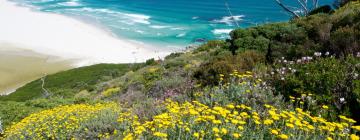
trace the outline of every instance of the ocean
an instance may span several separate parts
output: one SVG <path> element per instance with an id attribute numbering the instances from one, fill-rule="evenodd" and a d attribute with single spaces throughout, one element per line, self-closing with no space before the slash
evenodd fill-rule
<path id="1" fill-rule="evenodd" d="M 224 39 L 229 37 L 228 33 L 235 28 L 243 28 L 273 22 L 287 21 L 292 17 L 279 7 L 274 0 L 11 0 L 22 6 L 29 6 L 38 11 L 55 13 L 75 18 L 97 26 L 107 31 L 116 37 L 123 38 L 141 43 L 149 44 L 161 47 L 185 47 L 194 44 L 198 44 L 206 40 L 219 39 Z M 284 0 L 288 5 L 296 5 L 296 0 Z M 330 3 L 332 0 L 323 0 L 322 3 Z M 233 18 L 231 18 L 229 11 L 232 13 Z"/>

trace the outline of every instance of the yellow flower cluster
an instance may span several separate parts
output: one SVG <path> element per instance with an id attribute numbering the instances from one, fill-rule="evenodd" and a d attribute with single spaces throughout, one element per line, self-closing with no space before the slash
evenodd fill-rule
<path id="1" fill-rule="evenodd" d="M 240 99 L 248 99 L 236 95 L 252 95 L 260 98 L 259 94 L 264 95 L 257 88 L 265 87 L 261 79 L 257 79 L 251 72 L 240 74 L 236 71 L 229 75 L 233 78 L 229 84 L 224 84 L 219 89 L 223 90 L 227 87 L 237 86 L 242 87 L 235 93 L 223 94 L 227 92 L 215 93 L 210 93 L 211 98 L 200 98 L 207 97 L 206 93 L 198 92 L 194 94 L 197 100 L 190 102 L 175 102 L 171 100 L 166 100 L 164 104 L 165 108 L 158 108 L 162 113 L 146 118 L 140 118 L 134 113 L 132 109 L 126 109 L 120 108 L 116 103 L 108 103 L 92 105 L 88 105 L 84 104 L 61 106 L 30 115 L 20 122 L 13 125 L 6 129 L 5 134 L 5 138 L 10 139 L 75 139 L 74 134 L 82 133 L 87 134 L 84 129 L 80 129 L 83 123 L 91 119 L 104 115 L 104 110 L 110 110 L 114 119 L 107 120 L 113 126 L 105 128 L 110 131 L 103 132 L 97 131 L 96 138 L 105 139 L 123 139 L 127 140 L 140 139 L 216 139 L 216 140 L 229 139 L 326 139 L 330 140 L 335 139 L 342 139 L 359 140 L 360 126 L 353 126 L 356 121 L 345 116 L 339 116 L 340 122 L 331 122 L 320 116 L 314 115 L 300 108 L 282 108 L 262 103 L 267 101 L 259 102 L 254 100 L 256 105 L 249 102 L 238 102 L 235 100 L 226 100 L 223 98 Z M 103 94 L 106 95 L 121 89 L 113 88 L 106 90 Z M 322 111 L 329 111 L 329 106 L 321 105 Z M 291 100 L 301 100 L 294 97 L 290 96 Z M 224 75 L 220 75 L 220 81 L 223 81 Z M 311 96 L 311 94 L 305 94 L 301 96 Z M 218 101 L 213 101 L 216 97 Z"/>
<path id="2" fill-rule="evenodd" d="M 239 105 L 231 104 L 224 106 L 218 106 L 210 107 L 197 101 L 187 102 L 181 104 L 171 101 L 166 101 L 167 111 L 163 113 L 153 117 L 152 121 L 139 122 L 137 117 L 133 117 L 129 114 L 120 117 L 118 121 L 122 124 L 132 124 L 124 134 L 126 139 L 147 139 L 151 138 L 170 139 L 215 139 L 219 140 L 224 139 L 236 139 L 243 137 L 246 139 L 260 139 L 269 136 L 279 139 L 320 139 L 324 138 L 345 139 L 357 140 L 358 136 L 349 133 L 351 129 L 355 131 L 359 131 L 359 126 L 351 126 L 355 121 L 344 116 L 339 116 L 344 120 L 341 122 L 330 122 L 320 117 L 315 117 L 299 108 L 292 110 L 279 110 L 270 105 L 265 105 L 266 112 L 261 114 L 254 110 L 250 107 L 242 104 Z"/>
<path id="3" fill-rule="evenodd" d="M 61 106 L 51 109 L 32 114 L 19 122 L 11 126 L 5 130 L 5 138 L 10 139 L 67 139 L 71 139 L 74 132 L 77 131 L 81 123 L 91 118 L 98 116 L 101 111 L 109 109 L 114 110 L 119 110 L 119 106 L 114 103 L 108 103 L 102 104 L 98 104 L 92 105 L 82 104 Z"/>
<path id="4" fill-rule="evenodd" d="M 118 87 L 114 88 L 110 88 L 101 93 L 104 97 L 108 97 L 120 91 L 120 88 Z"/>

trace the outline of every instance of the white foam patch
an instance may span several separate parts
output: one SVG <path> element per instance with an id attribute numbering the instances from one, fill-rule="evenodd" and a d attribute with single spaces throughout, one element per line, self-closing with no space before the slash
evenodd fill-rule
<path id="1" fill-rule="evenodd" d="M 79 0 L 74 0 L 72 1 L 65 2 L 59 3 L 59 4 L 63 6 L 81 6 L 81 4 L 77 1 Z"/>
<path id="2" fill-rule="evenodd" d="M 233 29 L 216 29 L 212 31 L 215 35 L 225 34 L 229 34 Z"/>
<path id="3" fill-rule="evenodd" d="M 234 24 L 235 20 L 236 22 L 239 21 L 243 20 L 242 18 L 246 16 L 242 15 L 237 15 L 235 16 L 225 16 L 221 18 L 223 19 L 217 19 L 212 21 L 216 23 L 221 23 L 230 25 Z"/>
<path id="4" fill-rule="evenodd" d="M 171 30 L 185 30 L 185 28 L 179 27 L 173 27 L 175 28 L 171 28 Z"/>
<path id="5" fill-rule="evenodd" d="M 145 34 L 145 31 L 140 30 L 136 30 L 134 31 L 141 34 Z"/>
<path id="6" fill-rule="evenodd" d="M 77 9 L 73 9 L 73 10 L 78 11 L 82 11 L 98 13 L 109 14 L 107 15 L 116 16 L 112 19 L 121 19 L 116 21 L 129 25 L 134 25 L 135 23 L 146 24 L 151 24 L 151 22 L 149 21 L 151 17 L 146 15 L 138 14 L 134 14 L 124 13 L 107 9 L 98 9 L 90 8 L 86 7 L 86 8 Z"/>
<path id="7" fill-rule="evenodd" d="M 100 13 L 115 14 L 121 14 L 118 12 L 107 9 L 99 9 L 89 8 L 85 7 L 85 8 L 78 9 L 74 9 L 74 10 L 78 10 L 83 11 L 92 12 L 99 13 L 100 11 Z"/>
<path id="8" fill-rule="evenodd" d="M 177 38 L 182 37 L 186 36 L 186 33 L 182 33 L 180 34 L 179 34 L 175 37 L 179 37 Z"/>
<path id="9" fill-rule="evenodd" d="M 165 26 L 157 25 L 148 26 L 151 28 L 158 29 L 170 28 L 172 26 Z"/>
<path id="10" fill-rule="evenodd" d="M 130 18 L 133 22 L 145 24 L 151 24 L 149 20 L 151 17 L 146 15 L 136 14 L 123 14 L 126 16 L 130 17 Z"/>

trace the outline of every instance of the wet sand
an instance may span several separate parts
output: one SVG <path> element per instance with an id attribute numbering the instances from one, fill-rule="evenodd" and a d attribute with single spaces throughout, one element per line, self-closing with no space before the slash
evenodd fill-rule
<path id="1" fill-rule="evenodd" d="M 0 43 L 0 95 L 8 94 L 12 92 L 16 89 L 29 82 L 37 79 L 43 76 L 43 75 L 50 74 L 69 69 L 73 68 L 72 63 L 74 61 L 68 60 L 63 60 L 56 57 L 42 54 L 34 52 L 30 50 L 21 49 L 12 45 L 8 44 Z"/>

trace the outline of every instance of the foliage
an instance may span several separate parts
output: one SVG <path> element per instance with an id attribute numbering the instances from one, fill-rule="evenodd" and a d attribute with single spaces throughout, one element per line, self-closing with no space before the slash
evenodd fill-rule
<path id="1" fill-rule="evenodd" d="M 34 112 L 35 112 L 41 109 L 39 108 L 25 105 L 25 103 L 16 102 L 10 101 L 4 101 L 0 102 L 0 116 L 2 119 L 2 124 L 5 129 L 8 126 L 12 123 L 20 121 L 20 120 Z"/>
<path id="2" fill-rule="evenodd" d="M 121 89 L 118 87 L 114 87 L 116 88 L 110 88 L 101 93 L 103 95 L 101 96 L 107 97 L 112 96 L 114 94 L 118 93 Z"/>
<path id="3" fill-rule="evenodd" d="M 280 96 L 275 97 L 263 82 L 250 72 L 243 74 L 234 71 L 231 75 L 231 82 L 222 84 L 207 92 L 202 95 L 198 94 L 193 101 L 178 102 L 170 100 L 163 102 L 165 109 L 156 115 L 150 118 L 143 118 L 136 115 L 132 109 L 120 108 L 116 103 L 104 103 L 92 105 L 84 104 L 60 106 L 49 110 L 45 110 L 31 115 L 19 122 L 13 125 L 5 130 L 5 139 L 57 139 L 61 138 L 70 139 L 176 139 L 262 139 L 266 138 L 275 139 L 348 139 L 355 140 L 359 138 L 355 133 L 360 131 L 360 126 L 352 126 L 356 121 L 345 116 L 339 116 L 340 121 L 336 122 L 332 122 L 321 117 L 329 111 L 326 105 L 321 106 L 321 109 L 315 115 L 303 110 L 301 105 L 297 107 L 285 103 Z M 210 102 L 206 98 L 214 99 Z M 242 97 L 253 97 L 251 98 L 240 98 Z M 212 90 L 216 92 L 213 95 Z"/>
<path id="4" fill-rule="evenodd" d="M 323 58 L 319 57 L 305 57 L 296 61 L 282 60 L 279 61 L 271 73 L 272 77 L 268 80 L 274 87 L 276 92 L 282 94 L 287 97 L 292 96 L 297 98 L 301 98 L 305 94 L 309 93 L 313 94 L 319 105 L 324 104 L 329 104 L 334 112 L 333 115 L 338 114 L 347 114 L 358 119 L 359 114 L 356 110 L 360 109 L 359 97 L 356 92 L 359 87 L 355 85 L 359 80 L 358 75 L 360 71 L 358 64 L 360 62 L 358 58 L 354 58 L 350 56 L 346 60 L 341 60 L 328 56 Z M 312 108 L 312 110 L 316 110 L 319 108 Z"/>
<path id="5" fill-rule="evenodd" d="M 113 103 L 105 103 L 103 104 L 87 105 L 85 104 L 60 106 L 49 110 L 45 110 L 31 115 L 25 118 L 18 123 L 13 125 L 5 130 L 5 135 L 6 139 L 67 139 L 74 138 L 74 136 L 78 136 L 85 138 L 98 137 L 98 135 L 92 135 L 87 133 L 114 133 L 105 127 L 110 123 L 116 121 L 116 117 L 112 116 L 120 110 L 118 105 Z M 80 132 L 86 132 L 85 135 L 78 135 Z"/>
<path id="6" fill-rule="evenodd" d="M 329 52 L 334 54 L 338 57 L 345 57 L 350 54 L 356 54 L 359 50 L 359 36 L 360 12 L 358 3 L 353 3 L 343 7 L 331 14 L 326 14 L 322 13 L 296 19 L 288 23 L 281 23 L 269 24 L 243 29 L 236 29 L 230 33 L 231 39 L 227 42 L 231 44 L 228 51 L 237 52 L 241 52 L 245 50 L 256 50 L 265 54 L 266 54 L 268 62 L 272 62 L 276 59 L 283 57 L 290 59 L 300 58 L 303 56 L 307 56 L 311 55 L 315 52 L 323 52 L 321 53 Z"/>
<path id="7" fill-rule="evenodd" d="M 228 73 L 232 72 L 233 70 L 237 70 L 242 72 L 249 71 L 253 70 L 256 66 L 257 65 L 265 62 L 265 56 L 258 52 L 257 51 L 247 50 L 235 56 L 234 56 L 230 54 L 226 54 L 220 55 L 214 58 L 212 58 L 216 60 L 211 60 L 206 63 L 203 64 L 195 71 L 194 76 L 198 81 L 199 79 L 200 84 L 207 85 L 216 85 L 218 84 L 219 74 Z"/>
<path id="8" fill-rule="evenodd" d="M 356 139 L 359 132 L 359 126 L 352 126 L 355 121 L 359 121 L 360 97 L 359 62 L 360 14 L 359 3 L 353 3 L 328 14 L 322 13 L 296 19 L 286 23 L 274 23 L 232 31 L 227 41 L 216 40 L 208 42 L 194 49 L 172 54 L 159 61 L 151 59 L 142 64 L 104 64 L 80 68 L 47 76 L 45 82 L 45 88 L 52 92 L 52 96 L 42 98 L 41 81 L 37 80 L 26 85 L 11 95 L 0 97 L 0 114 L 8 139 L 16 139 L 24 135 L 29 139 L 60 137 L 64 139 L 125 139 L 129 138 L 150 139 L 201 139 L 266 139 Z M 54 127 L 60 125 L 52 122 L 66 122 L 69 126 Z M 31 132 L 23 133 L 28 128 Z"/>
<path id="9" fill-rule="evenodd" d="M 143 64 L 136 64 L 132 65 L 128 64 L 99 64 L 97 65 L 78 68 L 48 76 L 46 78 L 45 84 L 45 88 L 55 95 L 52 96 L 56 96 L 58 95 L 64 97 L 73 97 L 75 93 L 85 89 L 89 91 L 94 90 L 94 85 L 102 81 L 104 81 L 121 76 L 126 72 L 130 70 L 134 70 Z M 41 88 L 41 80 L 36 80 L 20 88 L 15 92 L 7 96 L 0 96 L 0 101 L 24 101 L 33 99 L 41 97 L 43 92 Z"/>
<path id="10" fill-rule="evenodd" d="M 146 60 L 145 64 L 148 65 L 155 65 L 157 63 L 153 57 L 152 59 L 150 59 Z"/>

